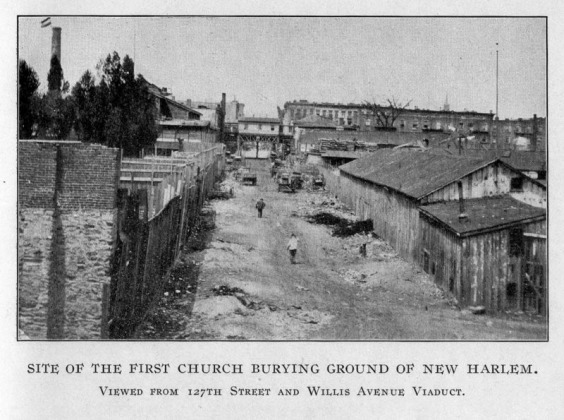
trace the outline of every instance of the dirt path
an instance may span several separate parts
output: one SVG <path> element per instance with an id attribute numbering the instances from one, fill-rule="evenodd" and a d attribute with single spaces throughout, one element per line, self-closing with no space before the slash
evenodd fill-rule
<path id="1" fill-rule="evenodd" d="M 329 226 L 312 224 L 295 214 L 316 208 L 324 197 L 318 193 L 300 192 L 296 194 L 278 193 L 274 181 L 270 179 L 266 162 L 251 163 L 259 173 L 258 187 L 234 184 L 235 198 L 213 201 L 212 205 L 216 212 L 216 229 L 210 232 L 205 250 L 185 254 L 183 262 L 176 270 L 176 284 L 163 299 L 163 304 L 149 318 L 141 333 L 142 338 L 281 340 L 513 340 L 543 339 L 547 331 L 541 318 L 496 318 L 474 315 L 453 307 L 420 269 L 401 260 L 385 242 L 370 238 L 374 252 L 367 258 L 360 257 L 357 244 L 369 239 L 359 236 L 344 239 L 331 236 Z M 291 232 L 300 238 L 296 265 L 291 264 L 286 247 Z M 267 205 L 262 219 L 258 219 L 254 205 L 262 197 Z"/>

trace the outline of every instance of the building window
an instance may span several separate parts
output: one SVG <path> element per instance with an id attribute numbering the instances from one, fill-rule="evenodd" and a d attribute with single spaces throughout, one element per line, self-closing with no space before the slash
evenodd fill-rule
<path id="1" fill-rule="evenodd" d="M 259 124 L 258 126 L 258 130 L 262 130 L 262 124 Z"/>
<path id="2" fill-rule="evenodd" d="M 511 179 L 511 186 L 510 191 L 513 192 L 519 192 L 523 191 L 523 178 L 521 177 L 516 177 Z"/>
<path id="3" fill-rule="evenodd" d="M 275 126 L 273 125 L 271 125 L 271 131 L 275 131 Z"/>
<path id="4" fill-rule="evenodd" d="M 248 124 L 244 124 L 244 129 L 247 130 L 248 128 Z"/>
<path id="5" fill-rule="evenodd" d="M 404 120 L 400 120 L 400 128 L 405 128 L 406 124 L 406 121 Z"/>
<path id="6" fill-rule="evenodd" d="M 417 130 L 419 127 L 419 123 L 418 121 L 414 121 L 412 125 L 412 129 L 415 130 Z"/>
<path id="7" fill-rule="evenodd" d="M 438 130 L 442 129 L 441 128 L 441 122 L 439 121 L 438 120 L 435 124 L 435 128 Z"/>
<path id="8" fill-rule="evenodd" d="M 325 110 L 322 111 L 322 116 L 325 117 L 327 116 L 327 111 Z"/>

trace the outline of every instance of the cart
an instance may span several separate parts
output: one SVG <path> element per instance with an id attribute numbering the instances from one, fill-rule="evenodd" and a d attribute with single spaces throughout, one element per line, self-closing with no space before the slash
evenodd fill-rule
<path id="1" fill-rule="evenodd" d="M 251 185 L 255 186 L 257 183 L 257 174 L 248 172 L 249 173 L 243 173 L 242 178 L 242 183 L 246 185 Z"/>
<path id="2" fill-rule="evenodd" d="M 291 177 L 288 173 L 284 173 L 279 175 L 278 180 L 278 192 L 281 192 L 294 193 L 295 191 L 294 185 L 292 183 Z"/>

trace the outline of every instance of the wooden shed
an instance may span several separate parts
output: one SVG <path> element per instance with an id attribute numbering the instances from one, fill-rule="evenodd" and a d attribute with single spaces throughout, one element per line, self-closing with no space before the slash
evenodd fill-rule
<path id="1" fill-rule="evenodd" d="M 418 240 L 420 219 L 419 212 L 419 205 L 458 200 L 458 180 L 462 181 L 464 196 L 470 198 L 494 197 L 502 195 L 509 195 L 518 200 L 541 208 L 546 206 L 546 186 L 529 178 L 500 160 L 496 159 L 490 161 L 411 150 L 395 150 L 383 149 L 339 167 L 340 176 L 336 182 L 331 183 L 332 192 L 355 211 L 361 219 L 372 219 L 375 232 L 389 242 L 402 257 L 412 262 L 419 263 L 420 257 Z"/>
<path id="2" fill-rule="evenodd" d="M 546 246 L 546 210 L 526 204 L 506 195 L 500 197 L 464 200 L 462 204 L 454 201 L 433 204 L 420 207 L 419 241 L 419 263 L 443 290 L 451 292 L 462 306 L 484 306 L 488 312 L 512 310 L 544 313 L 547 307 L 546 296 L 547 285 L 546 272 L 547 251 Z"/>

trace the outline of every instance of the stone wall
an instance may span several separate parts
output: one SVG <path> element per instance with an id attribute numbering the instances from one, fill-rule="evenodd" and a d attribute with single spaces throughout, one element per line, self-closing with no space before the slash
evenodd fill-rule
<path id="1" fill-rule="evenodd" d="M 100 337 L 102 285 L 110 282 L 109 267 L 114 238 L 115 211 L 80 211 L 62 213 L 57 222 L 53 210 L 35 209 L 21 209 L 20 215 L 19 260 L 19 328 L 31 339 L 61 338 L 68 339 L 91 339 Z M 61 230 L 56 232 L 58 222 Z M 62 247 L 56 245 L 57 238 Z M 53 267 L 52 261 L 57 263 L 57 267 Z M 63 335 L 59 337 L 52 337 L 59 334 Z"/>
<path id="2" fill-rule="evenodd" d="M 19 276 L 18 285 L 19 330 L 30 339 L 100 339 L 102 319 L 102 287 L 110 282 L 110 262 L 116 235 L 116 200 L 119 176 L 120 150 L 74 142 L 41 142 L 25 141 L 19 143 L 19 226 L 18 249 Z"/>

